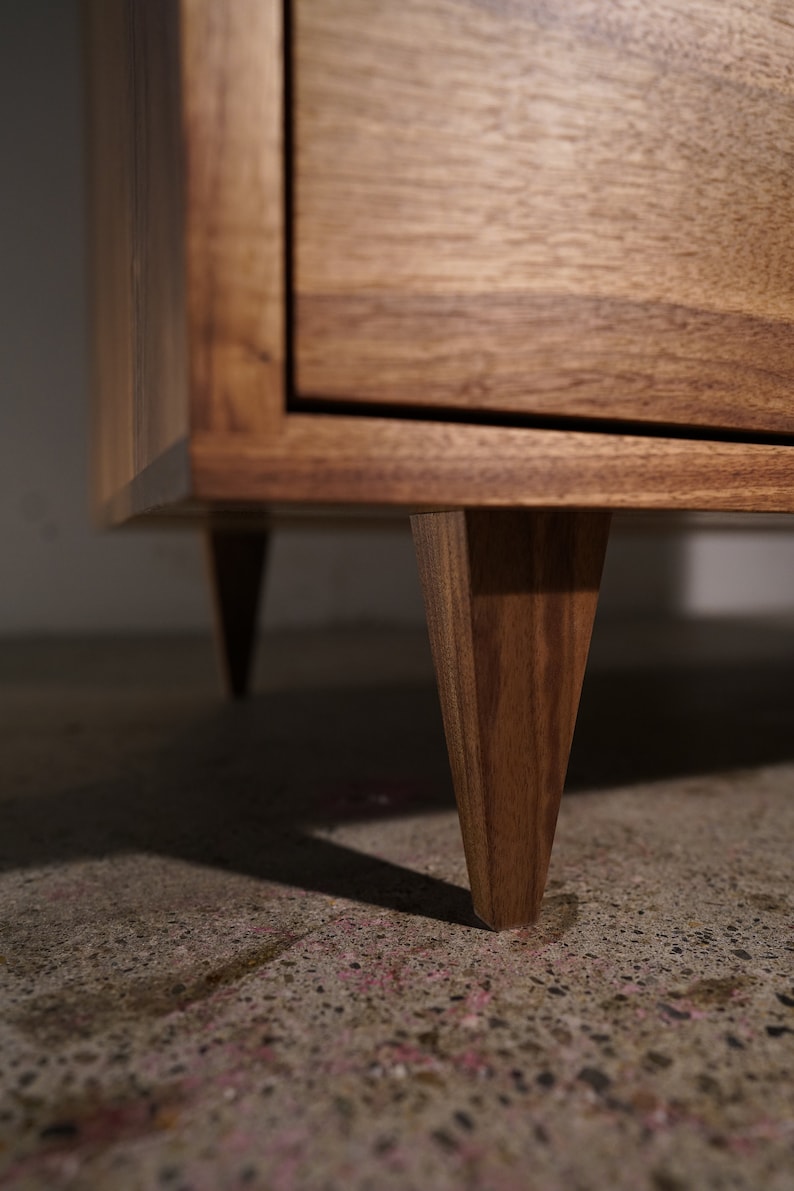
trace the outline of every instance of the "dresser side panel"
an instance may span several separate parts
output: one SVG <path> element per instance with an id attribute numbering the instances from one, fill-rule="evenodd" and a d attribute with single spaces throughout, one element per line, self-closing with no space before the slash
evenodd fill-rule
<path id="1" fill-rule="evenodd" d="M 119 495 L 166 456 L 171 460 L 188 433 L 187 359 L 178 6 L 174 0 L 87 0 L 84 6 L 87 80 L 88 206 L 91 289 L 91 334 L 93 343 L 94 477 L 95 503 L 100 514 L 115 517 L 114 509 L 127 507 Z M 186 494 L 187 474 L 170 463 L 161 474 L 169 476 L 161 497 L 173 500 Z"/>

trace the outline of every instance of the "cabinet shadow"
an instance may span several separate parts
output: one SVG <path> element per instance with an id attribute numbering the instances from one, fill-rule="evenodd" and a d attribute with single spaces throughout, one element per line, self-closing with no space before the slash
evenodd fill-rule
<path id="1" fill-rule="evenodd" d="M 429 681 L 374 687 L 303 689 L 256 695 L 245 703 L 229 705 L 203 691 L 158 690 L 147 682 L 136 693 L 73 688 L 39 698 L 31 687 L 5 726 L 6 780 L 0 793 L 0 871 L 143 850 L 260 879 L 468 926 L 481 926 L 472 913 L 468 888 L 383 856 L 367 854 L 332 836 L 343 823 L 385 822 L 455 809 L 435 688 Z M 788 663 L 771 661 L 616 670 L 600 668 L 587 674 L 568 776 L 567 794 L 794 761 L 794 688 Z M 0 704 L 12 706 L 15 684 L 2 683 Z"/>

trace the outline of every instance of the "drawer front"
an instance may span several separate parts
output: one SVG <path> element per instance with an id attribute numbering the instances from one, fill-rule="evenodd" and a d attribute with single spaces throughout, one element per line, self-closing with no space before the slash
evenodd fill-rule
<path id="1" fill-rule="evenodd" d="M 294 0 L 292 21 L 294 400 L 356 403 L 542 417 L 612 418 L 647 423 L 788 433 L 794 431 L 794 29 L 787 0 L 665 0 L 664 4 L 601 0 Z"/>

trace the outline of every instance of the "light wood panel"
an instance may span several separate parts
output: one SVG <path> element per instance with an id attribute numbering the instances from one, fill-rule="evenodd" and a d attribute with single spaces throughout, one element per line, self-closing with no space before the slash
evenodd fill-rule
<path id="1" fill-rule="evenodd" d="M 91 256 L 91 298 L 94 348 L 95 496 L 99 506 L 187 435 L 188 423 L 182 198 L 178 25 L 178 6 L 174 0 L 86 0 L 85 9 L 88 139 L 88 237 Z M 166 498 L 174 498 L 187 492 L 187 475 L 172 468 Z"/>
<path id="2" fill-rule="evenodd" d="M 629 0 L 402 0 L 398 5 L 359 0 L 296 0 L 294 7 L 296 397 L 585 416 L 789 432 L 794 429 L 794 299 L 794 190 L 790 182 L 794 141 L 794 22 L 779 0 L 672 0 L 661 5 Z"/>
<path id="3" fill-rule="evenodd" d="M 246 439 L 239 435 L 197 434 L 190 445 L 195 497 L 207 501 L 357 503 L 418 509 L 493 506 L 722 510 L 762 512 L 794 512 L 794 451 L 792 447 L 578 432 L 527 429 L 335 415 L 289 415 L 280 434 L 268 440 Z"/>
<path id="4" fill-rule="evenodd" d="M 608 513 L 485 511 L 419 514 L 412 523 L 447 740 L 476 914 L 495 929 L 527 924 L 537 918 L 545 885 L 595 613 L 609 527 Z"/>

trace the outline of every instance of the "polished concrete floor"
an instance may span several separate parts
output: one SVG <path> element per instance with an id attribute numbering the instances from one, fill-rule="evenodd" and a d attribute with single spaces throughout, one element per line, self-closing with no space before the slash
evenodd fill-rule
<path id="1" fill-rule="evenodd" d="M 263 643 L 253 698 L 227 706 L 216 695 L 211 647 L 193 640 L 4 642 L 0 654 L 0 1187 L 21 1188 L 330 1191 L 400 1188 L 421 1191 L 589 1191 L 600 1188 L 694 1191 L 711 1187 L 790 1191 L 794 1177 L 794 624 L 598 625 L 543 914 L 538 927 L 493 935 L 473 919 L 424 635 L 405 631 L 283 635 Z"/>

